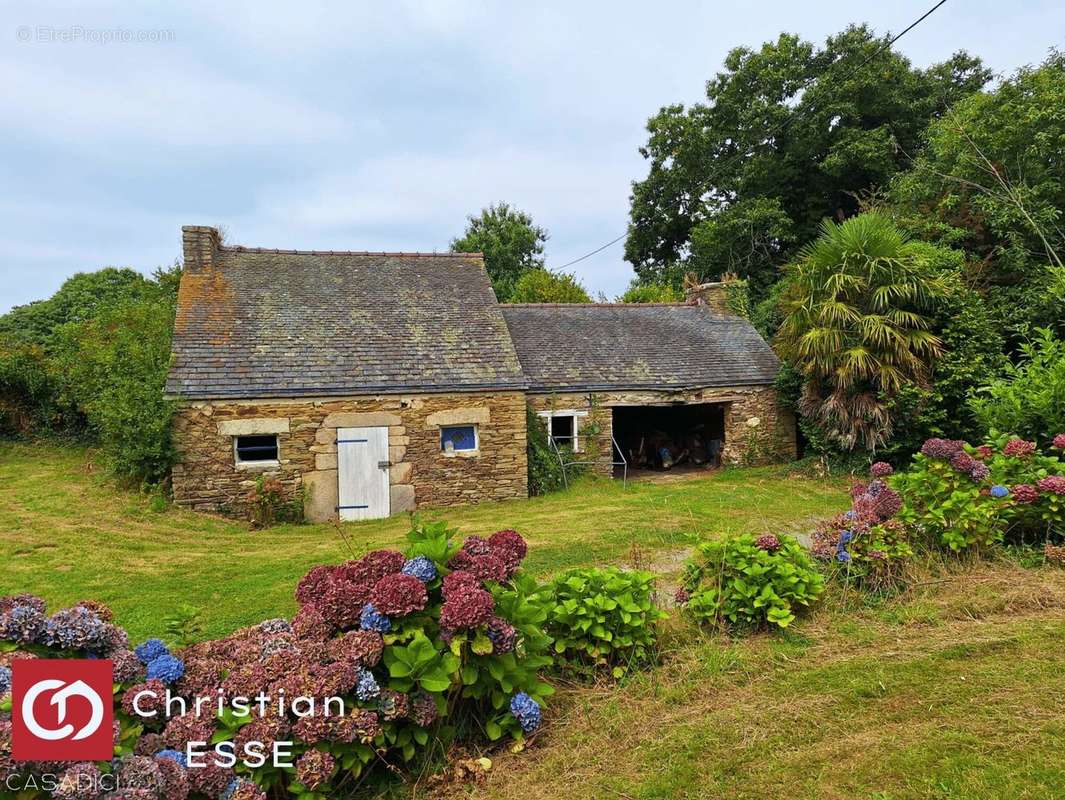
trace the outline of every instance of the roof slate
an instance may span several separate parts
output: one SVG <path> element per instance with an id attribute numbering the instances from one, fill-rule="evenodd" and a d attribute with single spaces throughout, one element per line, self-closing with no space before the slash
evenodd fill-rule
<path id="1" fill-rule="evenodd" d="M 745 318 L 718 314 L 704 305 L 682 304 L 628 304 L 546 305 L 503 305 L 501 309 L 532 391 L 586 391 L 636 389 L 685 389 L 773 384 L 780 362 L 766 342 Z"/>
<path id="2" fill-rule="evenodd" d="M 166 386 L 168 394 L 198 399 L 336 395 L 371 392 L 521 389 L 527 384 L 479 254 L 341 253 L 223 247 L 215 252 L 212 266 L 185 270 L 180 287 L 173 345 L 173 360 Z"/>

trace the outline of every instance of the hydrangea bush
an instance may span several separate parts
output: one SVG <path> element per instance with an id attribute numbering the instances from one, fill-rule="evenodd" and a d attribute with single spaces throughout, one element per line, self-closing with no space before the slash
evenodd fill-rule
<path id="1" fill-rule="evenodd" d="M 769 535 L 759 537 L 744 534 L 699 543 L 686 566 L 677 599 L 687 613 L 700 623 L 746 628 L 770 625 L 784 628 L 791 624 L 799 613 L 814 603 L 824 590 L 824 579 L 808 552 L 794 538 Z"/>
<path id="2" fill-rule="evenodd" d="M 989 442 L 975 447 L 966 442 L 957 440 L 930 439 L 925 442 L 909 470 L 893 477 L 892 483 L 905 499 L 899 519 L 925 532 L 934 541 L 956 552 L 975 547 L 986 547 L 999 542 L 1009 533 L 1013 538 L 1042 540 L 1065 533 L 1065 464 L 1057 453 L 1041 454 L 1034 443 L 1013 436 L 994 434 Z"/>
<path id="3" fill-rule="evenodd" d="M 656 606 L 654 600 L 654 579 L 651 573 L 643 571 L 626 571 L 613 567 L 601 568 L 581 568 L 570 570 L 557 577 L 550 585 L 547 632 L 554 640 L 554 649 L 566 666 L 580 670 L 610 669 L 615 678 L 621 678 L 628 668 L 642 666 L 656 656 L 657 622 L 665 615 Z"/>
<path id="4" fill-rule="evenodd" d="M 520 742 L 539 727 L 544 699 L 554 691 L 537 673 L 551 661 L 540 587 L 520 570 L 527 546 L 515 531 L 501 531 L 486 539 L 470 536 L 460 546 L 444 523 L 431 523 L 410 531 L 406 553 L 380 549 L 353 561 L 311 569 L 295 588 L 299 609 L 292 621 L 275 619 L 173 652 L 157 638 L 133 647 L 102 606 L 86 602 L 48 616 L 40 598 L 24 596 L 0 598 L 0 696 L 9 691 L 11 661 L 42 656 L 112 658 L 115 663 L 116 759 L 110 763 L 61 765 L 67 775 L 53 794 L 59 800 L 258 800 L 269 795 L 314 800 L 349 793 L 368 769 L 396 770 L 439 749 L 441 739 L 485 733 L 494 740 L 508 735 Z M 193 741 L 246 743 L 292 741 L 295 763 L 290 767 L 219 766 L 187 767 L 186 745 Z M 239 716 L 227 705 L 220 714 L 191 714 L 196 698 L 279 696 L 318 699 L 314 714 L 299 716 L 268 703 L 267 713 Z M 0 699 L 0 782 L 28 766 L 10 759 L 10 694 Z M 103 796 L 87 789 L 85 775 L 104 773 L 118 776 L 123 790 Z M 168 717 L 162 701 L 166 689 L 186 700 L 191 713 Z M 134 697 L 148 688 L 159 700 L 141 694 L 139 709 L 160 712 L 152 719 L 134 713 Z M 342 696 L 345 714 L 329 713 L 323 700 Z M 41 772 L 55 770 L 56 764 L 32 765 Z"/>
<path id="5" fill-rule="evenodd" d="M 833 574 L 874 591 L 897 588 L 903 581 L 907 564 L 913 555 L 908 527 L 895 518 L 903 504 L 902 497 L 885 482 L 894 471 L 885 462 L 876 462 L 870 468 L 871 480 L 867 483 L 856 483 L 852 488 L 852 508 L 820 524 L 811 536 L 811 551 L 814 556 L 835 567 Z"/>

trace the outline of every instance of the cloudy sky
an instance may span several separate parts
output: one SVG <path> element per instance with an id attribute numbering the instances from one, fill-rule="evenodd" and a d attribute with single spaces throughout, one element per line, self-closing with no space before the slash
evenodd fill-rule
<path id="1" fill-rule="evenodd" d="M 442 250 L 463 229 L 465 216 L 502 199 L 525 209 L 549 231 L 548 266 L 560 265 L 625 231 L 629 184 L 645 173 L 638 149 L 646 119 L 665 103 L 697 101 L 730 47 L 757 44 L 787 30 L 819 42 L 850 22 L 868 22 L 881 31 L 899 31 L 932 5 L 932 0 L 893 2 L 556 2 L 281 2 L 125 3 L 5 3 L 0 30 L 0 201 L 0 310 L 49 295 L 71 274 L 108 265 L 131 266 L 146 272 L 179 256 L 181 224 L 224 224 L 233 243 L 284 248 Z M 899 44 L 912 61 L 925 66 L 966 48 L 1001 73 L 1041 60 L 1049 47 L 1065 43 L 1065 5 L 1053 0 L 1003 3 L 999 0 L 951 0 Z M 633 275 L 618 244 L 574 268 L 593 292 L 620 293 Z M 105 41 L 114 29 L 140 41 Z"/>

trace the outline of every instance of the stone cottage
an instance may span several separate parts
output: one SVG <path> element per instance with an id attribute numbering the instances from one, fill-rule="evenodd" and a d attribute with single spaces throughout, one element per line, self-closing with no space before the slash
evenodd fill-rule
<path id="1" fill-rule="evenodd" d="M 721 443 L 724 462 L 792 457 L 795 449 L 795 421 L 778 407 L 772 384 L 779 364 L 771 350 L 745 319 L 727 313 L 720 284 L 701 286 L 687 304 L 499 305 L 479 254 L 304 251 L 222 246 L 213 227 L 183 227 L 184 269 L 180 286 L 167 393 L 179 403 L 173 422 L 178 461 L 173 470 L 174 500 L 195 509 L 240 513 L 260 475 L 275 479 L 289 496 L 302 496 L 310 520 L 374 518 L 421 508 L 527 497 L 526 409 L 529 404 L 543 417 L 554 437 L 608 469 L 624 455 L 616 441 L 636 437 L 649 426 L 694 425 Z"/>

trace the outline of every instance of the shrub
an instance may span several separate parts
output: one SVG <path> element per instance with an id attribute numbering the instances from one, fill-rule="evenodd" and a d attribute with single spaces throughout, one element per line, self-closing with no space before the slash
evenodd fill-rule
<path id="1" fill-rule="evenodd" d="M 893 483 L 906 500 L 899 518 L 925 531 L 936 542 L 956 552 L 973 547 L 985 547 L 1001 542 L 1009 531 L 1022 539 L 1031 534 L 1043 539 L 1049 534 L 1065 532 L 1065 498 L 1052 490 L 1055 476 L 1065 475 L 1065 464 L 1058 457 L 1040 454 L 1035 443 L 997 433 L 993 440 L 976 448 L 961 440 L 928 439 L 908 471 L 895 476 Z"/>
<path id="2" fill-rule="evenodd" d="M 684 299 L 684 295 L 670 284 L 664 283 L 640 283 L 638 279 L 634 279 L 623 294 L 617 298 L 617 302 L 626 303 L 668 303 L 679 302 Z"/>
<path id="3" fill-rule="evenodd" d="M 1054 436 L 1065 429 L 1065 342 L 1057 338 L 1050 330 L 1041 329 L 1034 341 L 1022 345 L 1023 358 L 1018 365 L 1008 364 L 1002 377 L 987 384 L 970 398 L 969 407 L 985 431 L 1011 431 L 1024 438 L 1035 441 L 1042 446 L 1049 446 Z"/>
<path id="4" fill-rule="evenodd" d="M 876 591 L 896 589 L 903 583 L 907 564 L 913 555 L 909 529 L 895 517 L 902 505 L 901 496 L 885 483 L 893 470 L 886 462 L 876 462 L 870 468 L 871 482 L 859 483 L 852 487 L 852 508 L 822 523 L 813 533 L 811 550 L 814 556 L 834 566 L 834 576 L 854 582 L 863 588 Z"/>
<path id="5" fill-rule="evenodd" d="M 610 669 L 614 677 L 619 678 L 631 667 L 640 666 L 654 659 L 657 637 L 656 623 L 664 614 L 654 604 L 654 579 L 651 573 L 643 571 L 624 571 L 615 567 L 599 568 L 590 567 L 570 570 L 557 577 L 548 588 L 549 604 L 546 631 L 554 640 L 554 648 L 568 666 L 581 670 Z"/>
<path id="6" fill-rule="evenodd" d="M 554 303 L 573 304 L 590 303 L 591 299 L 585 288 L 573 274 L 549 271 L 543 267 L 527 270 L 516 282 L 507 300 L 511 303 Z"/>
<path id="7" fill-rule="evenodd" d="M 794 539 L 770 534 L 756 538 L 750 533 L 699 543 L 685 568 L 680 599 L 686 612 L 699 622 L 741 628 L 774 625 L 783 628 L 791 624 L 798 613 L 815 602 L 824 589 L 824 580 L 806 550 Z"/>
<path id="8" fill-rule="evenodd" d="M 266 528 L 278 523 L 302 523 L 304 519 L 304 496 L 302 488 L 294 493 L 288 493 L 280 480 L 261 475 L 256 478 L 255 486 L 247 495 L 247 505 L 250 522 L 254 528 Z"/>
<path id="9" fill-rule="evenodd" d="M 553 688 L 539 679 L 538 671 L 550 662 L 548 637 L 541 632 L 547 616 L 536 583 L 520 571 L 526 544 L 515 531 L 501 531 L 488 539 L 469 537 L 460 547 L 444 523 L 429 523 L 412 529 L 406 554 L 382 549 L 343 564 L 314 567 L 297 585 L 298 612 L 292 620 L 271 619 L 218 640 L 200 642 L 173 653 L 156 638 L 131 651 L 125 632 L 111 623 L 109 610 L 89 602 L 47 617 L 43 601 L 29 596 L 0 598 L 0 669 L 18 657 L 110 657 L 115 664 L 116 761 L 77 767 L 109 772 L 157 772 L 176 783 L 161 796 L 183 796 L 176 785 L 191 788 L 190 798 L 297 796 L 307 800 L 346 794 L 366 770 L 395 771 L 442 751 L 442 742 L 455 736 L 486 735 L 493 740 L 508 734 L 519 742 L 539 726 L 542 704 Z M 291 741 L 296 768 L 215 764 L 208 753 L 205 768 L 184 768 L 179 757 L 191 741 L 263 743 L 267 752 L 274 741 Z M 215 715 L 214 698 L 256 697 L 261 691 L 269 698 L 263 709 L 253 700 L 250 714 L 238 715 L 233 704 Z M 0 750 L 0 781 L 23 770 L 50 771 L 50 764 L 12 762 Z M 190 713 L 172 717 L 163 705 L 165 689 L 185 699 Z M 313 713 L 295 713 L 291 705 L 296 697 L 316 698 Z M 325 699 L 341 696 L 345 713 L 326 711 Z M 211 698 L 204 715 L 195 715 L 193 697 Z M 141 710 L 158 709 L 154 718 L 135 714 L 134 697 L 145 690 L 139 701 Z M 281 689 L 289 705 L 278 708 Z"/>
<path id="10" fill-rule="evenodd" d="M 560 490 L 564 485 L 563 469 L 558 457 L 550 445 L 546 426 L 543 420 L 531 407 L 527 405 L 527 452 L 528 486 L 530 495 L 541 495 Z"/>
<path id="11" fill-rule="evenodd" d="M 102 450 L 111 469 L 120 476 L 148 483 L 156 483 L 167 478 L 174 454 L 170 438 L 173 403 L 164 396 L 163 390 L 170 362 L 170 346 L 174 313 L 172 303 L 154 299 L 114 306 L 95 318 L 76 325 L 68 325 L 58 334 L 57 357 L 66 385 L 65 391 L 85 414 L 92 430 L 98 435 Z"/>

